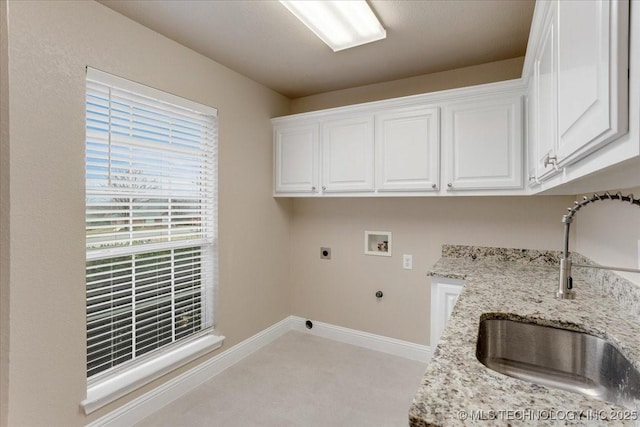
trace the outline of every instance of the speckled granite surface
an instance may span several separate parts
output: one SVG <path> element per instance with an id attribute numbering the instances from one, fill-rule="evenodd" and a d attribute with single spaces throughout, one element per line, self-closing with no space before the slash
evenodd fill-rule
<path id="1" fill-rule="evenodd" d="M 592 269 L 588 268 L 574 267 L 572 271 L 584 278 L 591 286 L 602 291 L 617 300 L 620 305 L 625 309 L 631 311 L 640 320 L 640 288 L 622 277 L 611 271 L 600 269 Z M 573 253 L 571 257 L 573 262 L 586 265 L 593 264 L 593 261 L 577 253 Z"/>
<path id="2" fill-rule="evenodd" d="M 582 331 L 608 339 L 640 369 L 640 322 L 635 311 L 622 308 L 618 301 L 604 293 L 605 285 L 590 286 L 577 270 L 574 275 L 574 284 L 577 294 L 575 301 L 557 300 L 554 295 L 557 287 L 558 271 L 557 253 L 488 248 L 444 246 L 442 259 L 432 268 L 431 275 L 465 280 L 465 287 L 456 304 L 453 313 L 429 364 L 409 412 L 410 426 L 512 425 L 636 425 L 636 421 L 611 419 L 619 415 L 625 415 L 635 419 L 634 408 L 625 408 L 572 393 L 546 387 L 509 377 L 489 369 L 477 360 L 475 354 L 478 327 L 482 316 L 509 318 Z M 622 293 L 621 300 L 629 297 L 627 293 Z M 485 420 L 472 420 L 479 416 Z M 574 256 L 575 261 L 585 261 Z"/>
<path id="3" fill-rule="evenodd" d="M 486 260 L 488 259 L 496 261 L 507 261 L 527 264 L 544 265 L 559 265 L 560 259 L 562 255 L 560 251 L 547 251 L 527 249 L 519 249 L 454 245 L 443 245 L 442 250 L 442 258 L 464 258 L 473 260 L 482 259 Z"/>

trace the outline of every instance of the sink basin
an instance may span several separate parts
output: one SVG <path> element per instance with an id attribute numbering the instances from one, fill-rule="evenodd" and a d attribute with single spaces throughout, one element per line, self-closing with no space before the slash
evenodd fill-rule
<path id="1" fill-rule="evenodd" d="M 486 319 L 481 321 L 479 329 L 476 352 L 477 359 L 490 369 L 512 377 L 538 384 L 581 394 L 590 397 L 632 408 L 636 407 L 635 399 L 640 400 L 640 374 L 626 358 L 607 340 L 585 333 L 511 320 L 501 319 Z"/>

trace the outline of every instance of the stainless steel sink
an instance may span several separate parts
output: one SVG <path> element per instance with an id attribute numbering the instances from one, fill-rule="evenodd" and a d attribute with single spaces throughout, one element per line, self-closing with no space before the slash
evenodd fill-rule
<path id="1" fill-rule="evenodd" d="M 576 393 L 628 407 L 636 408 L 635 399 L 640 400 L 640 373 L 633 366 L 614 346 L 604 339 L 585 333 L 511 320 L 499 319 L 486 319 L 481 321 L 479 329 L 476 352 L 477 359 L 489 368 L 509 376 L 539 384 Z"/>

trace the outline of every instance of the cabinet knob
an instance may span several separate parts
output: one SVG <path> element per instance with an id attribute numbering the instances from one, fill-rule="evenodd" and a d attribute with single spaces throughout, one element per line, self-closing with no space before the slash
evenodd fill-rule
<path id="1" fill-rule="evenodd" d="M 448 183 L 447 186 L 449 188 L 453 188 L 453 184 L 452 183 Z"/>
<path id="2" fill-rule="evenodd" d="M 317 187 L 313 186 L 311 187 L 312 191 L 315 191 L 317 189 L 315 188 Z"/>
<path id="3" fill-rule="evenodd" d="M 544 166 L 545 168 L 551 165 L 555 168 L 557 168 L 557 156 L 550 156 L 548 153 L 544 160 Z"/>
<path id="4" fill-rule="evenodd" d="M 325 191 L 326 190 L 326 186 L 322 186 L 322 190 Z"/>
<path id="5" fill-rule="evenodd" d="M 432 184 L 432 188 L 435 189 L 437 188 L 437 186 L 434 182 L 434 184 Z"/>

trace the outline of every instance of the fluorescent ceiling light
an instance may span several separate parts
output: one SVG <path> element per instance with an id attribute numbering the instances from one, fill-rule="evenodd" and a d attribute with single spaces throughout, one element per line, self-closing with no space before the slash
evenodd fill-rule
<path id="1" fill-rule="evenodd" d="M 322 40 L 335 52 L 386 38 L 386 32 L 365 0 L 327 0 L 323 1 L 309 0 L 279 0 L 282 4 Z"/>

